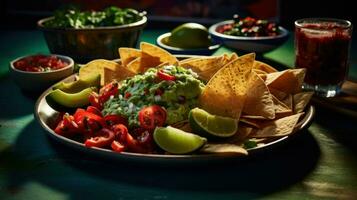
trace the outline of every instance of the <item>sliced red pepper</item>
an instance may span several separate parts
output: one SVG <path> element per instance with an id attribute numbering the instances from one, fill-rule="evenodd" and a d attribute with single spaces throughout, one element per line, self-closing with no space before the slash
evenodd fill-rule
<path id="1" fill-rule="evenodd" d="M 91 133 L 93 133 L 99 130 L 104 127 L 106 127 L 106 124 L 103 118 L 102 117 L 92 113 L 80 108 L 78 108 L 73 116 L 74 116 L 74 120 L 78 125 L 81 130 Z"/>
<path id="2" fill-rule="evenodd" d="M 111 82 L 100 89 L 99 96 L 99 102 L 103 105 L 108 99 L 109 101 L 110 96 L 115 96 L 119 93 L 118 84 L 117 82 Z"/>
<path id="3" fill-rule="evenodd" d="M 64 114 L 62 119 L 58 124 L 54 131 L 58 134 L 60 135 L 67 136 L 71 136 L 76 133 L 80 132 L 78 124 L 74 121 L 74 117 L 72 116 L 67 113 L 65 114 Z"/>
<path id="4" fill-rule="evenodd" d="M 142 146 L 141 145 L 130 133 L 128 133 L 126 139 L 126 145 L 128 149 L 128 151 L 138 153 L 148 153 L 148 150 L 146 149 Z"/>
<path id="5" fill-rule="evenodd" d="M 97 107 L 93 106 L 88 106 L 86 110 L 88 112 L 90 112 L 97 115 L 101 117 L 103 117 L 102 113 L 101 112 Z"/>
<path id="6" fill-rule="evenodd" d="M 90 138 L 85 141 L 84 145 L 87 147 L 102 147 L 109 146 L 113 141 L 115 137 L 115 136 L 114 132 L 106 128 L 102 128 L 102 129 L 97 132 L 96 131 L 96 136 Z"/>
<path id="7" fill-rule="evenodd" d="M 126 138 L 128 133 L 128 130 L 126 126 L 122 124 L 116 124 L 112 126 L 111 125 L 111 129 L 115 134 L 115 136 L 116 140 L 124 143 L 126 142 Z"/>
<path id="8" fill-rule="evenodd" d="M 176 77 L 167 73 L 166 73 L 162 70 L 158 70 L 157 75 L 161 80 L 170 81 L 175 81 L 176 79 Z"/>
<path id="9" fill-rule="evenodd" d="M 125 151 L 126 148 L 125 145 L 124 145 L 118 141 L 114 140 L 113 142 L 112 140 L 111 147 L 114 152 L 118 152 L 119 153 Z"/>
<path id="10" fill-rule="evenodd" d="M 103 104 L 100 102 L 99 101 L 99 96 L 96 92 L 92 92 L 89 97 L 89 101 L 91 105 L 99 109 L 100 110 L 104 109 L 103 108 Z"/>

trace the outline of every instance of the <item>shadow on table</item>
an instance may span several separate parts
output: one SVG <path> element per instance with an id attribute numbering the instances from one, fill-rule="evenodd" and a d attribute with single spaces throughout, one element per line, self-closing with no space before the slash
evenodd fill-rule
<path id="1" fill-rule="evenodd" d="M 129 163 L 100 158 L 76 151 L 47 137 L 37 122 L 34 121 L 28 125 L 17 139 L 15 144 L 7 150 L 0 153 L 0 163 L 4 171 L 9 171 L 6 184 L 7 192 L 19 191 L 28 182 L 38 182 L 42 185 L 64 193 L 73 199 L 81 198 L 92 199 L 103 197 L 103 192 L 99 194 L 95 191 L 99 188 L 109 193 L 104 195 L 106 199 L 119 199 L 121 193 L 110 196 L 117 191 L 131 191 L 130 195 L 138 193 L 139 196 L 152 195 L 149 191 L 156 188 L 160 193 L 164 189 L 166 197 L 180 191 L 182 196 L 187 191 L 209 194 L 213 192 L 223 192 L 227 195 L 231 193 L 237 196 L 243 194 L 253 194 L 257 197 L 284 189 L 304 179 L 315 167 L 320 155 L 320 149 L 315 139 L 308 131 L 304 131 L 282 146 L 251 156 L 247 159 L 239 159 L 227 160 L 217 163 L 204 162 L 200 164 L 194 164 L 186 163 L 173 165 L 162 162 L 148 164 L 144 162 L 135 162 Z"/>
<path id="2" fill-rule="evenodd" d="M 315 116 L 315 122 L 321 125 L 325 128 L 329 130 L 327 134 L 340 144 L 342 144 L 356 155 L 357 155 L 357 128 L 356 124 L 357 118 L 340 113 L 318 105 L 315 105 L 317 112 Z"/>
<path id="3" fill-rule="evenodd" d="M 229 191 L 259 194 L 263 195 L 277 191 L 301 181 L 304 177 L 312 171 L 315 167 L 320 155 L 320 150 L 318 145 L 313 137 L 308 131 L 304 131 L 292 141 L 287 142 L 287 144 L 268 151 L 257 154 L 245 159 L 228 159 L 218 163 L 206 161 L 201 163 L 189 163 L 185 162 L 181 164 L 179 162 L 169 163 L 162 162 L 154 163 L 137 162 L 125 163 L 99 158 L 87 158 L 92 160 L 91 164 L 80 162 L 74 162 L 67 157 L 71 152 L 60 147 L 55 147 L 61 157 L 72 166 L 88 174 L 115 181 L 161 188 L 190 190 L 195 191 Z M 56 146 L 59 144 L 55 143 L 52 145 Z M 83 157 L 85 155 L 78 155 Z"/>
<path id="4" fill-rule="evenodd" d="M 6 119 L 10 119 L 19 117 L 33 113 L 34 107 L 36 100 L 40 95 L 40 92 L 35 93 L 33 92 L 27 92 L 23 91 L 18 87 L 17 86 L 9 76 L 7 76 L 0 80 L 1 90 L 1 96 L 0 105 L 1 107 L 0 118 Z"/>

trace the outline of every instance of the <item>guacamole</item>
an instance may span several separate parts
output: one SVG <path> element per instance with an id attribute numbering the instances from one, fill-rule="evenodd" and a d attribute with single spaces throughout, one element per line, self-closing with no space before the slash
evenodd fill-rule
<path id="1" fill-rule="evenodd" d="M 198 105 L 198 98 L 204 88 L 204 84 L 199 80 L 197 74 L 184 68 L 177 66 L 169 65 L 159 69 L 153 68 L 148 69 L 144 74 L 140 74 L 121 82 L 119 88 L 119 92 L 118 96 L 111 98 L 104 104 L 103 115 L 116 114 L 126 117 L 129 123 L 129 128 L 139 127 L 138 116 L 139 111 L 144 107 L 152 105 L 158 105 L 164 107 L 167 113 L 166 124 L 172 124 L 187 119 L 189 111 Z M 159 76 L 160 73 L 165 75 L 165 77 Z"/>

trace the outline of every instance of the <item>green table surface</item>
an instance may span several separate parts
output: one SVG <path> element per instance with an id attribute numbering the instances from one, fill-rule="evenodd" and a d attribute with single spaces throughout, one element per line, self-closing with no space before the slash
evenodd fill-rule
<path id="1" fill-rule="evenodd" d="M 357 199 L 357 138 L 356 119 L 317 106 L 317 111 L 311 126 L 282 145 L 247 159 L 236 159 L 219 162 L 185 163 L 169 164 L 165 162 L 137 162 L 115 161 L 92 156 L 67 147 L 49 137 L 34 118 L 33 111 L 37 95 L 23 93 L 14 83 L 8 75 L 8 62 L 19 56 L 40 52 L 49 53 L 41 32 L 35 31 L 8 31 L 0 33 L 0 172 L 0 199 L 19 199 L 34 200 L 51 199 L 55 200 L 74 199 L 147 199 L 159 200 L 170 199 L 322 199 Z M 263 55 L 260 58 L 292 67 L 294 61 L 293 38 L 289 39 L 282 47 Z M 145 30 L 141 38 L 142 41 L 155 43 L 155 38 L 166 30 Z M 351 53 L 351 63 L 350 78 L 357 78 L 356 57 Z M 222 47 L 215 54 L 221 54 L 232 50 Z M 356 52 L 354 47 L 352 44 L 352 52 Z"/>

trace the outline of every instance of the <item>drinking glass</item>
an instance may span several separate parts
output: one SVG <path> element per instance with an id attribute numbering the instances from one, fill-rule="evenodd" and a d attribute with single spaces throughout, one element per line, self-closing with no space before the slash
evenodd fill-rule
<path id="1" fill-rule="evenodd" d="M 352 35 L 352 25 L 350 21 L 340 19 L 324 18 L 308 18 L 295 21 L 295 68 L 305 68 L 307 70 L 303 86 L 304 90 L 310 90 L 314 91 L 316 95 L 324 97 L 332 97 L 337 95 L 341 90 L 342 85 L 348 74 L 348 66 L 349 52 Z"/>

